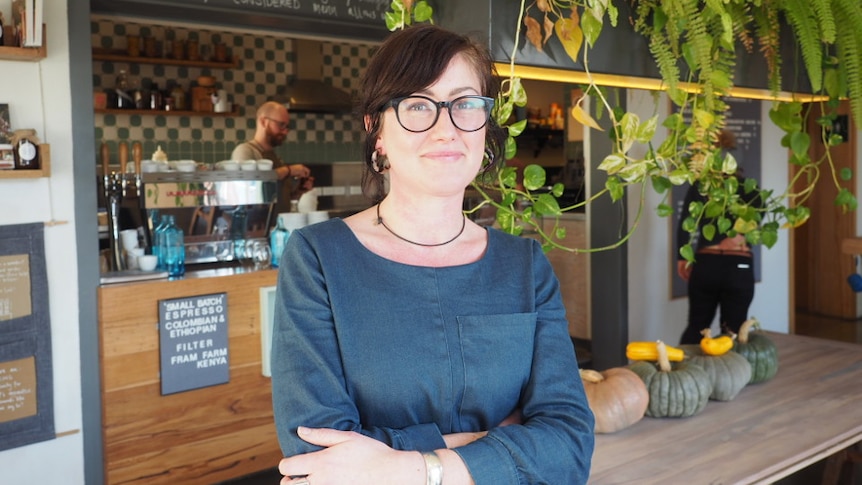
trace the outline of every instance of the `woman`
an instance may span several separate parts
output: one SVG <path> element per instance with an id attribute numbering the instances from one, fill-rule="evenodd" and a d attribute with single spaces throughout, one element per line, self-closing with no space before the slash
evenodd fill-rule
<path id="1" fill-rule="evenodd" d="M 488 51 L 466 37 L 432 26 L 415 26 L 392 35 L 375 54 L 363 79 L 361 107 L 366 128 L 366 186 L 379 204 L 345 219 L 334 219 L 295 231 L 288 241 L 278 281 L 272 361 L 274 410 L 280 443 L 286 457 L 279 464 L 284 484 L 472 484 L 585 484 L 593 448 L 593 420 L 580 381 L 557 281 L 538 243 L 479 226 L 465 218 L 462 207 L 465 189 L 480 171 L 494 171 L 501 163 L 505 132 L 488 117 L 498 88 Z M 388 179 L 389 191 L 384 195 L 384 174 Z"/>

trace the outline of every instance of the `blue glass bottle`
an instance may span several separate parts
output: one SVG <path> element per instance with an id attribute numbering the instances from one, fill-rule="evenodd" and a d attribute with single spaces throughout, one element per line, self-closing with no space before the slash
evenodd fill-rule
<path id="1" fill-rule="evenodd" d="M 281 217 L 277 217 L 277 222 L 276 226 L 272 231 L 270 235 L 271 259 L 271 266 L 275 268 L 279 266 L 280 261 L 289 233 L 283 224 L 283 221 Z"/>
<path id="2" fill-rule="evenodd" d="M 153 222 L 155 226 L 152 233 L 151 246 L 151 253 L 157 257 L 157 269 L 165 269 L 163 256 L 161 253 L 162 244 L 161 239 L 162 233 L 167 223 L 167 214 L 162 214 L 158 219 L 156 215 L 153 215 Z"/>
<path id="3" fill-rule="evenodd" d="M 161 252 L 163 255 L 166 269 L 169 277 L 179 277 L 184 275 L 185 271 L 185 255 L 184 236 L 183 232 L 175 223 L 175 217 L 172 215 L 168 215 L 168 225 L 163 229 L 162 236 L 162 245 Z"/>

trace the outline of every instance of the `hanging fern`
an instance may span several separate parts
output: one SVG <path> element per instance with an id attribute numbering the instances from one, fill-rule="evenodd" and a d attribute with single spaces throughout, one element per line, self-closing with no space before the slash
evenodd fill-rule
<path id="1" fill-rule="evenodd" d="M 837 24 L 836 47 L 840 64 L 846 76 L 853 118 L 858 123 L 862 123 L 862 13 L 859 8 L 857 0 L 833 0 L 836 16 L 845 20 Z"/>
<path id="2" fill-rule="evenodd" d="M 809 9 L 809 1 L 819 1 L 817 0 L 786 0 L 781 3 L 781 7 L 797 38 L 797 43 L 801 50 L 802 56 L 813 92 L 819 92 L 822 88 L 822 47 L 820 33 L 817 22 Z"/>

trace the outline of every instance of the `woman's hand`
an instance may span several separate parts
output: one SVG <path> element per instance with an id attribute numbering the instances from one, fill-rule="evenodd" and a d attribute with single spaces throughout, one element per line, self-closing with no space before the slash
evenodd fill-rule
<path id="1" fill-rule="evenodd" d="M 415 452 L 397 451 L 378 441 L 355 432 L 320 428 L 313 429 L 301 427 L 297 430 L 299 437 L 309 443 L 324 447 L 325 449 L 282 459 L 279 464 L 279 472 L 285 476 L 281 481 L 281 485 L 298 484 L 329 485 L 349 483 L 356 485 L 374 485 L 391 484 L 396 485 L 425 483 L 425 465 L 421 454 Z"/>

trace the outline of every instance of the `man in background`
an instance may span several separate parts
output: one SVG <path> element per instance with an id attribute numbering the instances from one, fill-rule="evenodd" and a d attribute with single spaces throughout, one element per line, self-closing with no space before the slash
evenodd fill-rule
<path id="1" fill-rule="evenodd" d="M 285 164 L 275 152 L 275 148 L 283 144 L 289 131 L 289 113 L 285 106 L 277 102 L 269 101 L 258 107 L 256 114 L 256 127 L 254 139 L 237 145 L 232 152 L 231 159 L 239 161 L 250 160 L 268 159 L 273 161 L 273 167 L 277 174 L 279 182 L 278 212 L 288 212 L 291 199 L 298 199 L 301 193 L 308 190 L 307 186 L 311 185 L 310 169 L 302 164 Z M 294 194 L 293 180 L 299 180 Z"/>

